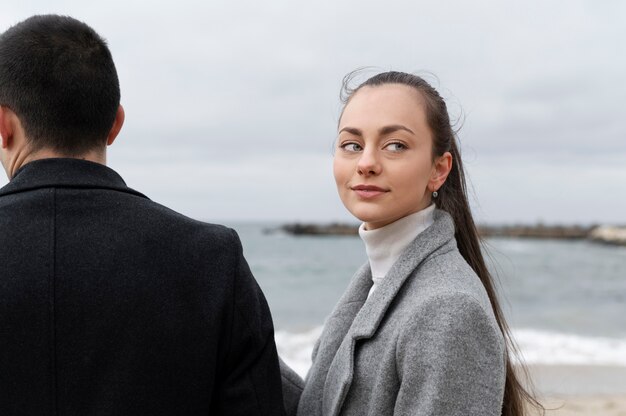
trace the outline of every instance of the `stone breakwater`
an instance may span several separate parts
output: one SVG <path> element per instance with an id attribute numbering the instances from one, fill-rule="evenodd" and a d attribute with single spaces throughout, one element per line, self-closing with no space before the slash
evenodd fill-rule
<path id="1" fill-rule="evenodd" d="M 329 224 L 295 223 L 293 224 L 286 224 L 278 228 L 279 231 L 282 231 L 292 235 L 312 235 L 325 236 L 323 235 L 332 236 L 358 236 L 358 225 L 335 223 Z"/>
<path id="2" fill-rule="evenodd" d="M 588 238 L 595 226 L 582 226 L 576 225 L 572 226 L 535 224 L 536 225 L 478 225 L 479 234 L 483 237 L 503 237 L 526 238 L 553 239 L 583 239 Z"/>
<path id="3" fill-rule="evenodd" d="M 529 238 L 548 239 L 566 239 L 573 240 L 588 239 L 592 241 L 606 244 L 626 246 L 626 227 L 610 226 L 582 226 L 576 225 L 572 226 L 535 224 L 537 225 L 508 225 L 504 226 L 484 225 L 477 226 L 481 237 Z M 280 231 L 293 235 L 332 236 L 358 236 L 358 225 L 335 223 L 329 224 L 295 223 L 293 224 L 285 224 L 277 229 L 265 230 L 269 232 Z"/>

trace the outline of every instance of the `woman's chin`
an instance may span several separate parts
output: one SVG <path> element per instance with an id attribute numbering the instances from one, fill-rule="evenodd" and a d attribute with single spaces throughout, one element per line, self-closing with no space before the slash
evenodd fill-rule
<path id="1" fill-rule="evenodd" d="M 395 221 L 395 220 L 399 218 L 396 218 L 392 216 L 370 215 L 365 214 L 361 213 L 359 216 L 354 213 L 352 213 L 358 220 L 366 224 L 366 229 L 369 230 L 380 228 Z"/>

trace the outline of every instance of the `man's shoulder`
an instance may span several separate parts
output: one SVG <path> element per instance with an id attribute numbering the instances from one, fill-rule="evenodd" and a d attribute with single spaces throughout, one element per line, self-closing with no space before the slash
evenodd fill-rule
<path id="1" fill-rule="evenodd" d="M 193 238 L 204 239 L 209 238 L 215 243 L 221 242 L 228 245 L 239 244 L 239 240 L 235 231 L 227 226 L 192 218 L 186 215 L 166 206 L 148 199 L 142 199 L 137 201 L 137 205 L 141 206 L 140 210 L 154 227 L 165 232 L 174 232 L 177 234 L 183 234 L 189 238 Z"/>

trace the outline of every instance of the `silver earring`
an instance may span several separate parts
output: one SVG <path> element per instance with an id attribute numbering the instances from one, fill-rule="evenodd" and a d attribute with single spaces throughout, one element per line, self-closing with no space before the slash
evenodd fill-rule
<path id="1" fill-rule="evenodd" d="M 433 191 L 432 193 L 432 197 L 435 198 L 439 197 L 438 196 L 438 192 L 437 191 Z"/>

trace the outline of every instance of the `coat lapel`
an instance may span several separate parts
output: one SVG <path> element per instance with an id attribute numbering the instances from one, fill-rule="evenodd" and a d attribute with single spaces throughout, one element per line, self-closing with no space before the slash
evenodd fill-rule
<path id="1" fill-rule="evenodd" d="M 305 387 L 301 396 L 298 411 L 298 415 L 316 415 L 320 416 L 327 413 L 323 410 L 323 404 L 329 397 L 326 392 L 325 385 L 330 365 L 346 336 L 355 317 L 365 301 L 369 290 L 372 284 L 370 267 L 367 263 L 357 271 L 335 308 L 325 322 L 323 331 L 314 348 L 313 355 L 313 364 L 307 375 Z M 332 391 L 331 395 L 337 393 Z"/>
<path id="2" fill-rule="evenodd" d="M 429 255 L 451 241 L 454 242 L 454 226 L 452 218 L 445 211 L 435 210 L 435 223 L 423 232 L 408 246 L 380 285 L 367 300 L 367 294 L 372 282 L 364 282 L 363 279 L 371 279 L 371 273 L 368 266 L 362 267 L 368 272 L 361 274 L 360 279 L 355 279 L 350 287 L 353 293 L 348 290 L 342 299 L 347 301 L 351 299 L 359 300 L 351 304 L 359 309 L 349 308 L 343 313 L 339 313 L 344 330 L 326 335 L 335 338 L 334 343 L 340 344 L 328 370 L 324 387 L 323 404 L 323 415 L 338 416 L 351 384 L 354 371 L 354 349 L 357 341 L 370 338 L 375 334 L 388 308 L 407 279 Z M 341 312 L 341 301 L 336 311 Z"/>

